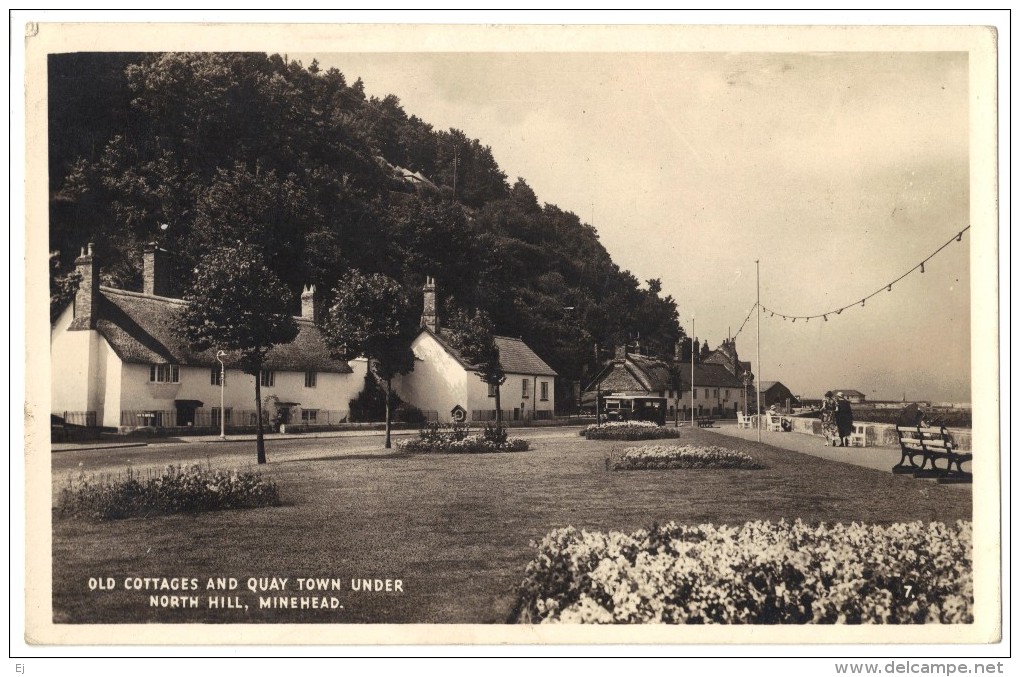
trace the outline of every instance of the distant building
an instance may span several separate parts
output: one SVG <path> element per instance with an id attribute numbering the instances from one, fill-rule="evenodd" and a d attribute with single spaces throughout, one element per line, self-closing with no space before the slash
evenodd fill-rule
<path id="1" fill-rule="evenodd" d="M 668 418 L 674 418 L 679 410 L 681 418 L 690 416 L 692 405 L 698 415 L 726 416 L 733 417 L 744 408 L 744 385 L 721 364 L 698 362 L 694 363 L 694 393 L 691 392 L 691 362 L 668 361 L 644 355 L 627 353 L 625 349 L 619 348 L 614 360 L 604 367 L 587 387 L 583 396 L 583 405 L 592 410 L 597 396 L 653 396 L 667 398 Z M 678 376 L 675 381 L 671 374 Z"/>
<path id="2" fill-rule="evenodd" d="M 412 344 L 415 361 L 413 372 L 393 379 L 394 389 L 403 400 L 426 412 L 434 412 L 438 420 L 495 421 L 495 389 L 479 379 L 477 367 L 467 362 L 456 348 L 443 336 L 436 301 L 436 285 L 433 278 L 427 278 L 423 291 L 422 328 Z M 495 341 L 500 353 L 500 363 L 507 377 L 500 389 L 500 400 L 504 421 L 552 418 L 555 407 L 555 392 L 554 383 L 557 373 L 547 364 L 520 338 L 496 336 Z"/>
<path id="3" fill-rule="evenodd" d="M 800 406 L 800 403 L 797 397 L 793 395 L 789 388 L 779 381 L 762 381 L 760 384 L 762 408 L 766 409 L 770 407 L 774 404 L 781 408 L 785 409 Z"/>
<path id="4" fill-rule="evenodd" d="M 852 404 L 858 404 L 866 402 L 866 395 L 858 390 L 835 388 L 830 390 L 834 394 L 842 392 L 844 397 Z"/>
<path id="5" fill-rule="evenodd" d="M 708 354 L 701 362 L 722 365 L 733 375 L 742 381 L 747 380 L 749 386 L 754 380 L 754 376 L 751 370 L 751 362 L 740 360 L 736 348 L 735 339 L 729 338 L 723 340 L 719 347 Z"/>

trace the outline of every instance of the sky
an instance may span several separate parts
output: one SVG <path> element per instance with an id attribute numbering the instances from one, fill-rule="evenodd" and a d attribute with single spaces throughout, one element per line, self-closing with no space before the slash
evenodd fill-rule
<path id="1" fill-rule="evenodd" d="M 594 225 L 613 260 L 642 280 L 661 278 L 664 292 L 676 298 L 684 329 L 715 347 L 728 335 L 736 335 L 740 358 L 752 361 L 758 380 L 780 380 L 799 396 L 818 397 L 827 389 L 857 389 L 871 398 L 970 402 L 970 246 L 967 234 L 913 274 L 861 307 L 858 301 L 908 271 L 969 224 L 968 54 L 960 52 L 850 53 L 291 53 L 290 58 L 341 69 L 350 83 L 361 76 L 369 96 L 398 95 L 405 110 L 440 129 L 455 127 L 488 146 L 511 182 L 522 176 L 542 201 L 555 204 Z M 816 315 L 857 301 L 859 305 L 825 319 L 791 322 L 762 313 L 759 364 L 756 316 L 736 334 L 756 301 L 756 259 L 760 262 L 761 305 L 785 315 Z"/>

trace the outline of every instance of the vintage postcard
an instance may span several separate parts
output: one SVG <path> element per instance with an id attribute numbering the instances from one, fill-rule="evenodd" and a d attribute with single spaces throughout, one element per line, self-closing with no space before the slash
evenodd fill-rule
<path id="1" fill-rule="evenodd" d="M 1001 638 L 996 32 L 986 27 L 573 26 L 101 24 L 39 22 L 25 27 L 27 189 L 26 640 L 29 644 L 995 644 Z"/>

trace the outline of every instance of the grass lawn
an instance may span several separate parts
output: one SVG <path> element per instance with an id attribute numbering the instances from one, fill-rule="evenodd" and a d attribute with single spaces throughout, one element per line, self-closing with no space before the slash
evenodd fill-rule
<path id="1" fill-rule="evenodd" d="M 948 522 L 971 517 L 971 488 L 948 486 L 830 461 L 699 430 L 688 430 L 677 443 L 712 444 L 743 451 L 767 464 L 763 470 L 692 470 L 606 471 L 604 458 L 629 446 L 663 443 L 586 441 L 573 430 L 537 434 L 528 453 L 408 456 L 350 452 L 353 445 L 381 444 L 381 440 L 324 439 L 303 441 L 304 454 L 270 450 L 266 471 L 279 485 L 284 507 L 95 523 L 53 517 L 54 622 L 87 623 L 150 622 L 298 622 L 505 623 L 515 600 L 515 589 L 535 551 L 528 545 L 558 526 L 629 531 L 659 522 L 734 524 L 756 519 L 886 523 L 915 520 Z M 339 598 L 343 610 L 258 609 L 258 596 L 244 589 L 247 578 L 287 577 L 289 594 L 296 594 L 296 577 L 339 578 L 344 589 L 322 594 Z M 150 608 L 149 593 L 123 590 L 125 577 L 197 577 L 203 590 L 178 594 L 199 596 L 198 609 Z M 161 457 L 157 465 L 190 458 L 185 450 L 151 448 L 106 454 L 107 469 L 122 469 L 123 458 Z M 351 578 L 401 579 L 404 592 L 353 592 Z M 208 577 L 234 577 L 241 583 L 237 592 L 215 593 L 204 590 Z M 248 609 L 207 609 L 208 595 L 236 596 Z M 54 486 L 58 489 L 77 461 L 54 454 Z M 113 577 L 117 583 L 113 591 L 89 591 L 89 577 Z M 231 465 L 220 455 L 211 461 L 214 466 Z M 246 449 L 241 466 L 255 453 Z M 100 470 L 95 461 L 87 469 Z"/>

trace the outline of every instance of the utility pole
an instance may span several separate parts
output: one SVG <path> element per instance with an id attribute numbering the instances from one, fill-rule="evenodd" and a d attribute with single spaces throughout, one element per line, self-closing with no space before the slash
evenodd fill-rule
<path id="1" fill-rule="evenodd" d="M 601 425 L 601 382 L 600 378 L 601 374 L 599 355 L 599 346 L 597 342 L 594 345 L 596 377 L 596 426 Z"/>
<path id="2" fill-rule="evenodd" d="M 694 350 L 693 339 L 692 337 L 691 349 L 692 347 L 691 358 L 691 411 L 692 415 L 691 422 L 692 430 L 695 425 L 695 409 L 694 402 L 695 398 L 694 361 Z M 695 319 L 692 313 L 691 330 L 691 336 L 693 337 L 695 333 Z"/>
<path id="3" fill-rule="evenodd" d="M 453 195 L 456 199 L 457 182 L 458 164 L 458 148 L 455 144 L 454 149 L 454 162 L 453 185 Z"/>
<path id="4" fill-rule="evenodd" d="M 760 406 L 761 400 L 760 396 L 761 374 L 760 351 L 760 321 L 761 317 L 760 294 L 760 275 L 759 260 L 756 260 L 756 357 L 758 372 L 756 379 L 756 405 L 755 409 L 758 423 L 757 430 L 757 440 L 761 443 L 762 416 L 760 412 Z"/>

